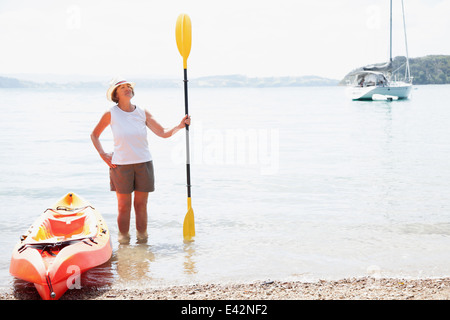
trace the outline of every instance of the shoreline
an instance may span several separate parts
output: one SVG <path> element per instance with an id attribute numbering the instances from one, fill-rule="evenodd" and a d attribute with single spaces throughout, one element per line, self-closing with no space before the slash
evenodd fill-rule
<path id="1" fill-rule="evenodd" d="M 138 289 L 119 289 L 111 287 L 84 287 L 80 289 L 68 290 L 59 300 L 450 300 L 450 277 L 425 279 L 380 278 L 368 277 L 362 278 L 352 278 L 337 280 L 321 280 L 309 282 L 301 281 L 269 281 L 246 283 L 214 284 L 197 284 L 182 286 L 173 286 Z M 19 290 L 14 290 L 9 289 L 0 291 L 0 300 L 39 300 L 40 298 L 33 285 Z"/>

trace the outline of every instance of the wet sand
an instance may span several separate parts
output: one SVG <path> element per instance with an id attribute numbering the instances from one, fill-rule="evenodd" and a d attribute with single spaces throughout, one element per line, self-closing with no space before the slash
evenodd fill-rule
<path id="1" fill-rule="evenodd" d="M 337 281 L 321 280 L 313 282 L 281 281 L 268 281 L 248 283 L 222 284 L 200 284 L 196 285 L 161 287 L 137 289 L 121 289 L 106 287 L 83 287 L 79 289 L 68 290 L 60 300 L 450 300 L 450 278 L 428 279 L 380 279 L 369 277 L 339 280 Z M 33 285 L 20 290 L 0 291 L 0 300 L 35 300 L 40 299 Z"/>

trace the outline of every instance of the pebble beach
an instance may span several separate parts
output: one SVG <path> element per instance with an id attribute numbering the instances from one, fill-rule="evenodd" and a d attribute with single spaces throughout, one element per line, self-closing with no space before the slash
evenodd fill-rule
<path id="1" fill-rule="evenodd" d="M 211 284 L 195 284 L 184 286 L 159 287 L 142 289 L 120 289 L 104 287 L 84 287 L 80 289 L 68 290 L 60 300 L 450 300 L 450 278 L 426 279 L 411 279 L 362 277 L 338 280 L 321 280 L 312 282 L 288 281 L 267 281 L 247 283 Z M 33 286 L 10 292 L 5 290 L 0 293 L 0 300 L 40 300 L 39 296 Z"/>

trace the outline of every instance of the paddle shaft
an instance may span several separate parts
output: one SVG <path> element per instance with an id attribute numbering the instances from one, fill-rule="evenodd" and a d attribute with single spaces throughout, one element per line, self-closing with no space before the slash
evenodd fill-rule
<path id="1" fill-rule="evenodd" d="M 185 125 L 186 131 L 186 161 L 187 183 L 187 194 L 188 198 L 191 198 L 191 189 L 190 168 L 190 158 L 189 137 L 189 127 L 186 123 Z M 184 68 L 184 87 L 185 109 L 185 114 L 187 115 L 189 114 L 188 109 L 188 87 L 187 70 L 188 69 Z"/>

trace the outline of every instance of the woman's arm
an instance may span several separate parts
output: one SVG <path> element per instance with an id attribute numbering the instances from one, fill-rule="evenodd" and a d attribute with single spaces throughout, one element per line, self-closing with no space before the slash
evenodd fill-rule
<path id="1" fill-rule="evenodd" d="M 146 119 L 146 124 L 148 128 L 158 136 L 164 138 L 168 138 L 175 134 L 175 133 L 184 128 L 185 128 L 185 124 L 190 125 L 190 116 L 186 115 L 181 121 L 178 125 L 172 128 L 171 129 L 162 127 L 150 113 L 146 110 L 145 109 Z"/>
<path id="2" fill-rule="evenodd" d="M 103 160 L 107 163 L 109 167 L 113 168 L 117 166 L 111 163 L 112 159 L 112 154 L 110 153 L 106 153 L 103 149 L 102 145 L 99 138 L 101 134 L 108 125 L 110 125 L 111 119 L 111 114 L 108 110 L 102 117 L 99 122 L 94 129 L 90 136 L 94 146 Z"/>

